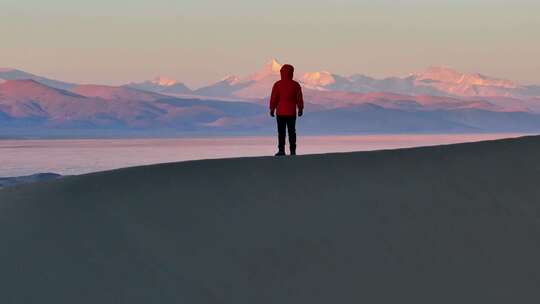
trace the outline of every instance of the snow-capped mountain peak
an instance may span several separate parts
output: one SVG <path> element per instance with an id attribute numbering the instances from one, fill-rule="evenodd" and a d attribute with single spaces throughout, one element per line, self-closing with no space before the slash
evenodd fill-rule
<path id="1" fill-rule="evenodd" d="M 264 66 L 264 68 L 253 74 L 249 77 L 248 76 L 248 81 L 259 81 L 266 78 L 271 77 L 279 76 L 280 74 L 280 70 L 282 66 L 277 60 L 273 58 Z"/>
<path id="2" fill-rule="evenodd" d="M 190 89 L 182 83 L 167 77 L 159 76 L 151 80 L 149 80 L 138 83 L 130 83 L 125 86 L 129 87 L 150 92 L 165 94 L 173 94 L 171 95 L 180 94 L 187 94 L 191 93 L 191 89 Z"/>
<path id="3" fill-rule="evenodd" d="M 275 58 L 272 58 L 270 62 L 267 65 L 272 72 L 279 73 L 282 66 Z"/>
<path id="4" fill-rule="evenodd" d="M 229 75 L 223 78 L 222 78 L 220 82 L 224 82 L 230 84 L 228 85 L 233 85 L 237 84 L 241 82 L 241 79 L 237 76 L 233 75 Z"/>
<path id="5" fill-rule="evenodd" d="M 170 86 L 174 85 L 178 83 L 176 80 L 163 76 L 159 76 L 157 77 L 151 81 L 153 83 L 162 86 Z"/>
<path id="6" fill-rule="evenodd" d="M 304 74 L 302 78 L 302 84 L 303 82 L 306 86 L 313 87 L 317 87 L 326 86 L 332 84 L 334 84 L 336 81 L 334 77 L 330 72 L 326 71 L 322 71 L 318 72 L 309 72 Z"/>
<path id="7" fill-rule="evenodd" d="M 493 78 L 477 73 L 470 74 L 457 72 L 456 70 L 445 66 L 433 66 L 424 71 L 412 74 L 417 80 L 427 82 L 434 81 L 447 84 L 470 86 L 489 86 L 503 88 L 517 88 L 518 86 L 511 81 L 502 79 Z"/>
<path id="8" fill-rule="evenodd" d="M 418 81 L 428 80 L 437 81 L 447 83 L 458 83 L 462 79 L 464 74 L 460 73 L 453 69 L 447 66 L 432 66 L 421 72 L 412 73 L 411 76 L 414 76 Z"/>

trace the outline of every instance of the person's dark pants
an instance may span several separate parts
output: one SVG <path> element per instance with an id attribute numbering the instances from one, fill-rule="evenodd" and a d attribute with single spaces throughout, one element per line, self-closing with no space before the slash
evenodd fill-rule
<path id="1" fill-rule="evenodd" d="M 291 153 L 296 153 L 296 132 L 295 128 L 296 116 L 276 116 L 278 132 L 278 149 L 283 152 L 285 151 L 286 129 L 288 130 L 289 142 Z"/>

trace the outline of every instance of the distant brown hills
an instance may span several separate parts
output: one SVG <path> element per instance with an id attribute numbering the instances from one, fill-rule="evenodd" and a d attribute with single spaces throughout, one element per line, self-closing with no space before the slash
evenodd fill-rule
<path id="1" fill-rule="evenodd" d="M 273 59 L 262 69 L 244 78 L 229 76 L 216 84 L 193 90 L 174 80 L 162 77 L 144 83 L 115 86 L 87 84 L 83 85 L 58 81 L 12 69 L 0 69 L 0 135 L 35 134 L 42 136 L 59 132 L 69 136 L 70 131 L 83 131 L 90 136 L 111 133 L 121 136 L 127 132 L 134 135 L 145 133 L 176 134 L 188 134 L 240 133 L 245 134 L 266 133 L 273 130 L 273 121 L 267 117 L 266 98 L 272 85 L 279 77 L 280 64 Z M 307 105 L 306 114 L 299 126 L 303 132 L 320 134 L 330 133 L 477 132 L 535 132 L 540 130 L 540 88 L 533 86 L 522 86 L 510 81 L 497 79 L 479 74 L 463 74 L 446 67 L 435 67 L 401 78 L 374 79 L 363 75 L 341 76 L 325 72 L 299 74 Z"/>

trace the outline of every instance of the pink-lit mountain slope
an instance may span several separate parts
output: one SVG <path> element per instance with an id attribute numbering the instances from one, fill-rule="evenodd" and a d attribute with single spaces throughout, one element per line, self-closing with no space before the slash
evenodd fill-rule
<path id="1" fill-rule="evenodd" d="M 177 128 L 185 130 L 193 130 L 224 117 L 235 117 L 241 115 L 247 116 L 260 114 L 262 110 L 260 106 L 252 104 L 192 99 L 183 99 L 146 92 L 133 89 L 103 86 L 79 86 L 70 91 L 52 88 L 32 80 L 10 80 L 0 83 L 0 124 L 20 128 L 39 126 L 54 128 Z"/>
<path id="2" fill-rule="evenodd" d="M 73 87 L 70 91 L 75 93 L 87 97 L 95 97 L 104 99 L 109 100 L 127 100 L 150 101 L 166 98 L 166 96 L 156 93 L 145 91 L 123 86 L 116 86 L 94 85 L 80 85 Z"/>

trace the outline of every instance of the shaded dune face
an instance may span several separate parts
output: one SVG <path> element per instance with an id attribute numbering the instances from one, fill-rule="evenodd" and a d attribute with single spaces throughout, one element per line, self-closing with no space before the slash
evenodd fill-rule
<path id="1" fill-rule="evenodd" d="M 477 302 L 482 303 L 521 303 L 537 301 L 540 272 L 540 227 L 538 223 L 540 189 L 539 136 L 518 139 L 402 150 L 303 156 L 279 159 L 265 157 L 238 159 L 197 161 L 132 168 L 64 178 L 60 180 L 0 190 L 0 240 L 4 246 L 0 253 L 0 301 L 7 303 L 363 303 L 394 303 L 398 302 L 437 303 Z"/>

